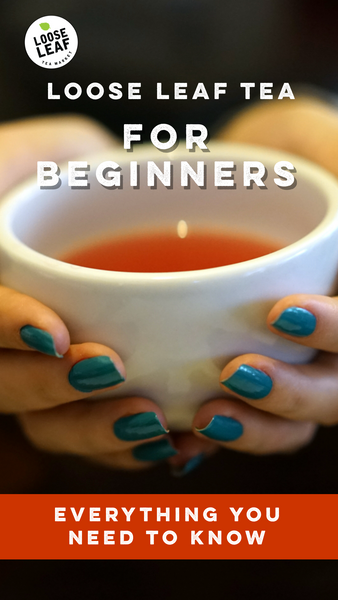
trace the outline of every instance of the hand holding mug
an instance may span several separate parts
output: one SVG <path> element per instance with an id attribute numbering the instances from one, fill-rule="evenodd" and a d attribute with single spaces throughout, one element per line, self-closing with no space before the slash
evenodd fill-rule
<path id="1" fill-rule="evenodd" d="M 338 423 L 338 379 L 337 375 L 338 359 L 338 299 L 317 295 L 296 294 L 284 298 L 275 304 L 267 316 L 267 325 L 271 332 L 302 346 L 319 350 L 319 354 L 310 364 L 292 365 L 260 355 L 250 354 L 239 356 L 227 364 L 220 376 L 221 387 L 229 398 L 221 398 L 205 404 L 194 418 L 197 437 L 206 436 L 224 447 L 257 454 L 292 451 L 310 442 L 318 425 L 334 425 Z M 225 141 L 260 144 L 285 151 L 292 151 L 319 164 L 338 175 L 336 156 L 338 145 L 338 116 L 336 108 L 318 99 L 305 97 L 283 105 L 276 102 L 264 106 L 259 105 L 236 116 L 219 134 L 219 138 Z M 326 256 L 317 268 L 325 268 Z"/>
<path id="2" fill-rule="evenodd" d="M 22 417 L 25 429 L 34 442 L 47 449 L 89 455 L 113 465 L 133 468 L 138 464 L 150 464 L 153 460 L 170 457 L 172 463 L 180 466 L 203 453 L 212 452 L 215 439 L 230 447 L 257 453 L 292 450 L 309 441 L 315 428 L 312 420 L 322 420 L 306 411 L 287 414 L 282 398 L 305 369 L 303 393 L 307 390 L 309 365 L 300 366 L 288 365 L 278 361 L 305 362 L 312 354 L 310 348 L 316 347 L 312 334 L 303 347 L 281 341 L 274 343 L 276 329 L 265 330 L 264 306 L 274 298 L 299 291 L 323 293 L 332 291 L 337 261 L 335 251 L 336 209 L 325 204 L 328 196 L 332 199 L 336 192 L 335 184 L 327 180 L 324 189 L 308 171 L 303 182 L 305 187 L 295 202 L 290 197 L 289 210 L 296 204 L 295 213 L 285 212 L 278 225 L 285 231 L 295 226 L 287 243 L 299 245 L 285 247 L 278 261 L 271 255 L 262 259 L 256 269 L 241 265 L 232 265 L 228 273 L 211 274 L 175 278 L 161 277 L 142 288 L 141 279 L 128 276 L 111 287 L 107 277 L 94 276 L 88 288 L 87 275 L 80 275 L 73 287 L 68 273 L 63 281 L 64 289 L 47 289 L 46 281 L 50 282 L 51 264 L 43 255 L 36 270 L 35 260 L 40 256 L 26 248 L 24 254 L 17 254 L 18 247 L 5 250 L 4 271 L 6 283 L 24 292 L 38 297 L 71 325 L 71 336 L 75 343 L 66 354 L 65 367 L 56 367 L 59 358 L 38 357 L 50 362 L 69 387 L 69 374 L 76 363 L 100 356 L 112 361 L 117 372 L 124 377 L 122 361 L 104 340 L 104 335 L 121 349 L 120 354 L 130 362 L 131 383 L 125 392 L 129 398 L 86 401 L 88 391 L 76 390 L 78 403 L 68 389 L 57 407 L 51 406 L 41 411 L 28 405 L 29 413 Z M 146 395 L 160 401 L 173 426 L 191 423 L 193 407 L 202 403 L 203 395 L 214 399 L 203 405 L 194 420 L 198 438 L 184 433 L 174 441 L 181 455 L 173 456 L 176 452 L 166 438 L 166 423 L 161 409 L 141 396 Z M 263 353 L 245 355 L 230 361 L 221 377 L 228 395 L 234 394 L 238 400 L 216 399 L 216 377 L 222 358 L 251 347 Z M 261 398 L 252 399 L 238 392 L 238 379 L 263 378 L 267 394 Z M 99 423 L 111 434 L 109 451 L 95 446 L 85 425 L 87 416 L 98 437 L 105 439 Z M 159 324 L 167 361 L 173 369 L 167 372 L 154 366 L 158 357 Z M 140 460 L 136 462 L 134 446 L 140 445 L 140 438 L 131 440 L 130 436 L 145 435 L 145 429 L 157 434 L 151 444 L 142 442 Z M 248 220 L 261 223 L 268 211 L 258 208 L 254 196 Z M 88 292 L 88 307 L 80 306 L 81 302 L 65 302 L 66 297 L 72 298 L 75 290 Z M 116 302 L 110 305 L 111 323 L 107 330 L 107 321 L 98 322 L 107 304 L 107 296 Z M 232 428 L 232 441 L 219 440 L 220 427 Z M 46 236 L 39 239 L 42 246 L 51 236 L 54 214 L 46 225 Z M 172 309 L 185 295 L 188 309 L 182 314 Z M 189 340 L 175 357 L 178 335 Z M 327 255 L 330 259 L 330 268 L 318 268 Z M 200 305 L 192 303 L 197 287 L 200 294 Z M 122 396 L 124 387 L 115 392 L 110 387 L 108 395 Z M 212 350 L 212 355 L 205 356 L 205 339 Z M 272 230 L 270 216 L 265 220 L 266 231 Z M 300 224 L 299 217 L 307 207 L 309 212 Z M 194 211 L 203 204 L 193 199 Z M 270 287 L 266 288 L 263 274 L 265 270 Z M 281 204 L 286 205 L 288 194 L 284 192 Z M 29 234 L 26 230 L 24 243 L 30 245 Z M 86 339 L 95 339 L 100 344 L 87 344 Z M 264 349 L 269 349 L 271 358 L 264 358 Z M 70 219 L 69 231 L 73 231 L 75 220 Z M 146 324 L 145 330 L 138 330 L 137 323 Z M 239 158 L 246 154 L 242 148 L 237 154 Z M 137 344 L 141 332 L 145 342 Z M 328 420 L 333 419 L 333 413 L 327 410 Z M 135 314 L 130 318 L 130 308 L 136 308 Z M 201 328 L 201 340 L 194 335 Z M 230 310 L 230 316 L 224 326 L 225 316 Z M 197 357 L 201 349 L 204 362 Z M 229 349 L 223 343 L 229 338 Z M 38 230 L 30 233 L 33 240 Z M 48 331 L 42 324 L 37 329 Z M 189 331 L 194 334 L 190 344 Z M 126 298 L 131 300 L 126 310 Z M 168 324 L 161 330 L 164 319 Z M 232 331 L 228 324 L 236 324 Z M 255 221 L 255 210 L 260 218 Z M 187 391 L 187 380 L 192 390 Z M 123 410 L 115 412 L 120 404 Z M 201 307 L 206 309 L 201 317 Z M 193 325 L 194 318 L 199 328 Z M 294 261 L 290 271 L 290 260 Z"/>
<path id="3" fill-rule="evenodd" d="M 121 358 L 110 347 L 95 343 L 71 344 L 69 332 L 64 322 L 56 313 L 35 299 L 0 285 L 0 371 L 1 377 L 0 412 L 17 414 L 25 432 L 34 445 L 51 452 L 74 453 L 119 468 L 143 468 L 157 460 L 176 454 L 166 435 L 166 420 L 160 408 L 148 399 L 136 397 L 121 400 L 87 401 L 93 394 L 122 386 L 125 378 L 125 369 Z M 61 161 L 87 151 L 101 150 L 118 144 L 105 129 L 89 119 L 81 117 L 56 117 L 33 119 L 2 125 L 0 129 L 1 148 L 6 148 L 1 159 L 1 192 L 17 183 L 19 175 L 24 178 L 36 171 L 36 162 L 43 154 Z M 155 439 L 155 445 L 149 450 L 145 445 L 137 455 L 140 440 Z"/>

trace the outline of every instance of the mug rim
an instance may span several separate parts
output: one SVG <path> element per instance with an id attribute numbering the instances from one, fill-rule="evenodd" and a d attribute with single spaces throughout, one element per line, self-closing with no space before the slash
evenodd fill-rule
<path id="1" fill-rule="evenodd" d="M 3 196 L 0 208 L 0 248 L 23 263 L 36 265 L 40 270 L 47 271 L 73 279 L 123 283 L 151 283 L 159 280 L 176 281 L 181 280 L 185 282 L 208 279 L 225 278 L 229 276 L 272 266 L 276 263 L 283 262 L 306 250 L 322 237 L 324 232 L 326 238 L 338 225 L 338 182 L 333 175 L 318 165 L 295 155 L 261 146 L 220 142 L 213 142 L 208 145 L 210 152 L 208 156 L 214 160 L 225 158 L 220 153 L 225 151 L 242 154 L 249 152 L 257 153 L 259 160 L 268 162 L 281 160 L 280 152 L 283 152 L 283 159 L 296 164 L 302 169 L 302 176 L 324 194 L 327 206 L 324 217 L 314 229 L 298 240 L 280 249 L 254 259 L 228 265 L 197 270 L 164 272 L 129 272 L 105 270 L 73 265 L 40 253 L 27 245 L 18 238 L 13 231 L 11 221 L 13 214 L 20 206 L 36 189 L 36 175 L 28 178 Z M 127 162 L 124 149 L 112 146 L 111 150 L 107 149 L 93 154 L 85 159 L 90 164 L 98 164 L 106 160 L 109 153 L 113 151 L 115 160 L 119 160 L 119 163 Z M 159 151 L 148 143 L 133 152 L 133 158 L 141 159 L 143 158 L 152 159 L 159 156 Z M 190 156 L 187 150 L 179 149 L 165 154 L 171 160 L 183 160 Z M 67 171 L 68 163 L 62 163 L 63 173 Z"/>

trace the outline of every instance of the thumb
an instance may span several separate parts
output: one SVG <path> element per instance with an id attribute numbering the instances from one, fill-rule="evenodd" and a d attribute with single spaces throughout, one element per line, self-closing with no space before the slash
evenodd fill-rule
<path id="1" fill-rule="evenodd" d="M 322 100 L 312 97 L 302 96 L 293 101 L 273 101 L 267 105 L 257 104 L 253 107 L 240 113 L 218 133 L 218 139 L 240 143 L 247 143 L 265 146 L 282 150 L 296 154 L 315 162 L 338 176 L 338 109 Z"/>
<path id="2" fill-rule="evenodd" d="M 57 162 L 78 157 L 86 152 L 94 152 L 119 143 L 117 139 L 104 127 L 90 118 L 76 115 L 57 115 L 50 117 L 41 117 L 0 124 L 0 194 L 27 177 L 35 173 L 38 160 L 52 160 Z"/>

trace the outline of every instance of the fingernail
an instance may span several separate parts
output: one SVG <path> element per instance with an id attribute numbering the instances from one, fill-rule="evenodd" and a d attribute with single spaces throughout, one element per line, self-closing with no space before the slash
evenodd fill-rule
<path id="1" fill-rule="evenodd" d="M 282 312 L 279 316 L 278 319 L 271 324 L 275 329 L 293 336 L 303 337 L 311 335 L 315 331 L 317 321 L 315 315 L 305 309 L 297 307 L 290 307 Z"/>
<path id="2" fill-rule="evenodd" d="M 182 467 L 178 467 L 174 468 L 171 470 L 171 474 L 176 477 L 181 477 L 186 475 L 197 468 L 203 461 L 205 457 L 205 453 L 200 453 L 192 458 Z"/>
<path id="3" fill-rule="evenodd" d="M 107 356 L 97 356 L 91 358 L 85 359 L 75 364 L 70 371 L 68 377 L 70 384 L 77 390 L 83 392 L 90 392 L 114 386 L 126 380 L 125 379 L 116 368 L 112 360 Z"/>
<path id="4" fill-rule="evenodd" d="M 29 347 L 34 349 L 42 353 L 60 358 L 63 358 L 63 355 L 59 354 L 56 350 L 54 342 L 52 335 L 48 332 L 30 325 L 26 325 L 20 329 L 20 334 L 21 338 Z"/>
<path id="5" fill-rule="evenodd" d="M 240 395 L 250 399 L 260 399 L 266 397 L 272 389 L 273 383 L 270 377 L 262 371 L 244 364 L 239 367 L 231 377 L 221 382 L 224 386 Z"/>
<path id="6" fill-rule="evenodd" d="M 197 431 L 202 434 L 211 439 L 219 441 L 227 442 L 237 440 L 241 436 L 243 432 L 243 428 L 242 424 L 238 421 L 229 417 L 219 415 L 215 415 L 208 424 L 205 428 L 200 429 L 196 428 Z"/>
<path id="7" fill-rule="evenodd" d="M 169 441 L 165 439 L 159 441 L 140 445 L 133 449 L 133 455 L 135 459 L 142 461 L 158 461 L 163 460 L 178 454 L 178 451 L 172 447 Z"/>
<path id="8" fill-rule="evenodd" d="M 115 422 L 113 429 L 117 438 L 124 441 L 134 441 L 147 439 L 159 436 L 169 432 L 162 425 L 155 412 L 144 412 L 121 418 Z"/>

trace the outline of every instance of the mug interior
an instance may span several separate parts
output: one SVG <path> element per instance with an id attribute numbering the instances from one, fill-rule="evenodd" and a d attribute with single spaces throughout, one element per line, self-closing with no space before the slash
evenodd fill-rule
<path id="1" fill-rule="evenodd" d="M 180 221 L 185 221 L 188 227 L 209 232 L 237 232 L 262 237 L 284 247 L 294 243 L 311 233 L 323 220 L 328 210 L 328 199 L 324 189 L 302 173 L 294 173 L 298 184 L 292 189 L 279 188 L 273 181 L 274 177 L 273 167 L 276 161 L 276 153 L 249 148 L 246 152 L 226 145 L 216 153 L 197 155 L 163 154 L 150 149 L 142 153 L 138 161 L 140 172 L 140 184 L 138 190 L 129 186 L 129 162 L 119 149 L 120 161 L 113 150 L 106 153 L 102 160 L 114 160 L 121 165 L 123 187 L 115 189 L 102 187 L 95 178 L 95 169 L 100 160 L 92 161 L 89 175 L 90 189 L 72 189 L 68 187 L 66 169 L 62 167 L 62 185 L 57 189 L 37 189 L 36 184 L 16 203 L 11 215 L 11 225 L 14 236 L 30 248 L 44 255 L 54 258 L 98 240 L 152 230 L 175 232 Z M 261 152 L 269 175 L 266 181 L 267 189 L 259 188 L 254 184 L 251 190 L 243 186 L 243 160 L 259 160 Z M 163 168 L 163 160 L 170 160 L 173 168 L 173 188 L 167 190 L 159 180 L 155 189 L 148 187 L 146 176 L 147 163 L 150 159 L 155 161 L 159 168 Z M 188 189 L 180 186 L 180 160 L 186 160 L 196 169 L 196 160 L 205 160 L 206 182 L 205 189 L 200 189 L 192 180 Z M 235 188 L 218 188 L 214 186 L 214 160 L 235 160 Z M 281 152 L 278 160 L 285 159 Z"/>

